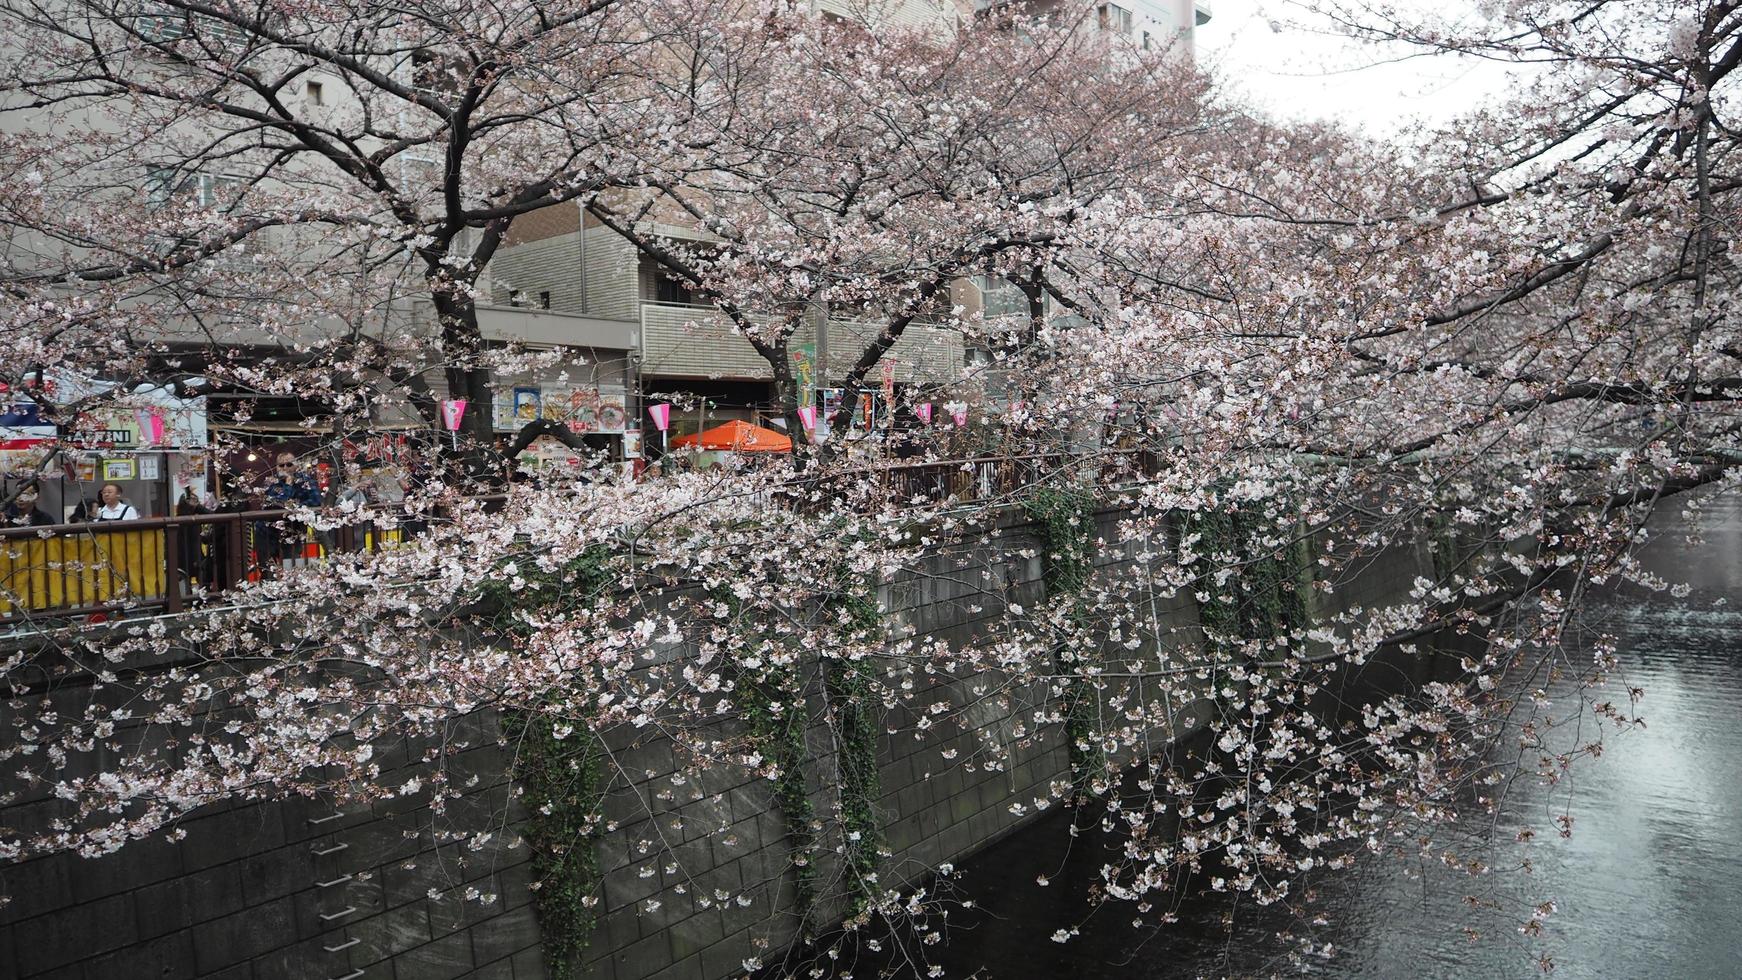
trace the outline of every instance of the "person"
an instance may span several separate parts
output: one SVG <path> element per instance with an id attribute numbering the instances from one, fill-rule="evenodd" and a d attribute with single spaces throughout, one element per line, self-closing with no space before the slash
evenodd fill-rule
<path id="1" fill-rule="evenodd" d="M 197 580 L 199 584 L 209 587 L 212 579 L 212 570 L 202 547 L 202 537 L 209 525 L 186 524 L 180 527 L 177 538 L 181 573 L 192 583 Z M 174 508 L 175 516 L 183 517 L 204 515 L 211 512 L 201 501 L 191 485 L 185 487 Z"/>
<path id="2" fill-rule="evenodd" d="M 348 463 L 345 468 L 345 482 L 336 495 L 335 505 L 341 513 L 349 515 L 357 513 L 372 503 L 368 491 L 369 485 L 365 480 L 360 465 L 356 463 Z"/>
<path id="3" fill-rule="evenodd" d="M 248 526 L 238 521 L 215 520 L 203 526 L 202 533 L 206 548 L 209 577 L 201 580 L 211 591 L 219 591 L 233 587 L 239 583 L 238 574 L 246 576 L 247 554 L 249 544 Z M 215 515 L 243 513 L 253 509 L 247 491 L 234 476 L 226 475 L 220 479 L 220 495 L 209 512 Z M 232 555 L 232 549 L 243 551 L 241 556 Z"/>
<path id="4" fill-rule="evenodd" d="M 342 482 L 331 488 L 328 495 L 331 499 L 330 514 L 340 517 L 344 526 L 353 527 L 359 522 L 366 507 L 371 503 L 360 465 L 354 462 L 345 464 Z M 316 532 L 323 549 L 329 554 L 337 552 L 342 544 L 352 546 L 361 539 L 349 533 L 343 534 L 336 528 L 326 528 Z"/>
<path id="5" fill-rule="evenodd" d="M 265 490 L 265 497 L 268 504 L 287 508 L 293 506 L 320 507 L 322 503 L 322 494 L 313 476 L 299 469 L 297 459 L 292 453 L 284 452 L 277 456 L 275 479 L 268 484 Z"/>
<path id="6" fill-rule="evenodd" d="M 130 521 L 139 519 L 139 512 L 122 498 L 122 490 L 117 483 L 105 483 L 100 490 L 98 507 L 95 514 L 94 521 L 101 522 Z"/>
<path id="7" fill-rule="evenodd" d="M 19 490 L 14 500 L 5 507 L 4 512 L 5 523 L 12 525 L 33 526 L 49 526 L 58 523 L 38 506 L 39 492 L 37 485 L 29 484 Z"/>
<path id="8" fill-rule="evenodd" d="M 196 494 L 192 485 L 184 486 L 183 492 L 176 502 L 175 511 L 176 516 L 194 516 L 206 514 L 210 511 Z"/>
<path id="9" fill-rule="evenodd" d="M 299 470 L 296 456 L 288 451 L 277 455 L 275 477 L 265 488 L 264 495 L 266 509 L 288 509 L 294 506 L 318 508 L 322 505 L 322 494 L 313 477 Z M 262 522 L 258 536 L 265 546 L 261 557 L 275 563 L 301 557 L 301 545 L 306 536 L 306 526 L 298 521 Z"/>

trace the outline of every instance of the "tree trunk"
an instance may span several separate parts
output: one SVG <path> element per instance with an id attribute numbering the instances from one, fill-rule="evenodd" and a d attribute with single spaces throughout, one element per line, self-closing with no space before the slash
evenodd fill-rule
<path id="1" fill-rule="evenodd" d="M 449 399 L 464 399 L 467 403 L 458 431 L 449 436 L 438 411 L 438 438 L 445 440 L 444 454 L 460 462 L 469 477 L 497 484 L 502 479 L 493 442 L 493 403 L 490 371 L 478 361 L 482 343 L 475 304 L 468 293 L 438 280 L 431 280 L 430 290 L 437 314 Z"/>

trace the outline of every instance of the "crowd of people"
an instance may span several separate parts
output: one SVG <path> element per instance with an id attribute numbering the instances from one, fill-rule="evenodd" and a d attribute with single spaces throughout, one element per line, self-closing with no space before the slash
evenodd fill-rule
<path id="1" fill-rule="evenodd" d="M 163 516 L 182 517 L 284 511 L 355 513 L 368 505 L 403 501 L 406 483 L 392 470 L 367 475 L 356 462 L 346 466 L 341 480 L 324 490 L 322 476 L 291 452 L 277 454 L 272 472 L 261 483 L 239 474 L 222 479 L 220 494 L 202 494 L 193 485 L 185 486 L 164 515 L 146 513 L 126 497 L 121 483 L 103 483 L 95 499 L 69 499 L 64 519 L 55 517 L 41 486 L 32 481 L 16 488 L 9 498 L 0 493 L 0 529 L 22 527 L 41 528 L 69 524 L 110 524 Z M 287 515 L 278 519 L 253 519 L 242 521 L 204 521 L 185 526 L 172 539 L 182 577 L 210 588 L 229 588 L 238 570 L 230 564 L 231 550 L 241 546 L 244 572 L 270 575 L 285 563 L 300 561 L 314 553 L 313 546 L 330 552 L 340 544 L 335 533 Z"/>

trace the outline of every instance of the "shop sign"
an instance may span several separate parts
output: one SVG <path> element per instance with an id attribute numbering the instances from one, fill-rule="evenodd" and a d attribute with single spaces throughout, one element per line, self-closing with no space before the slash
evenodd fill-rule
<path id="1" fill-rule="evenodd" d="M 76 447 L 140 449 L 205 447 L 208 437 L 204 398 L 168 400 L 142 408 L 115 406 L 76 413 L 65 437 L 67 444 Z M 13 401 L 0 412 L 0 443 L 29 443 L 57 438 L 57 428 L 34 402 Z"/>
<path id="2" fill-rule="evenodd" d="M 518 430 L 537 418 L 562 425 L 577 434 L 623 434 L 628 422 L 628 392 L 623 386 L 516 386 L 509 397 L 497 393 L 493 414 L 495 427 L 500 431 Z"/>

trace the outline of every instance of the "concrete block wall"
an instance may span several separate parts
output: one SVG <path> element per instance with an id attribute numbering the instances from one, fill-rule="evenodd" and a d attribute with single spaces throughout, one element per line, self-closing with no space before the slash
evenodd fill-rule
<path id="1" fill-rule="evenodd" d="M 212 806 L 179 823 L 177 842 L 158 836 L 95 860 L 62 854 L 0 868 L 0 889 L 12 899 L 0 911 L 0 976 L 62 980 L 120 980 L 124 978 L 211 978 L 225 980 L 294 980 L 480 977 L 519 980 L 544 976 L 525 848 L 510 846 L 518 816 L 490 718 L 481 715 L 456 724 L 447 743 L 470 746 L 431 765 L 420 760 L 422 746 L 383 744 L 384 782 L 396 786 L 439 765 L 454 779 L 481 778 L 467 799 L 439 817 L 428 809 L 426 792 L 371 805 L 339 807 L 317 799 Z M 17 826 L 46 818 L 55 802 L 21 797 L 0 811 L 0 825 Z M 478 832 L 493 832 L 486 846 L 473 846 Z"/>
<path id="2" fill-rule="evenodd" d="M 95 861 L 63 855 L 0 867 L 0 976 L 88 980 L 141 977 L 430 980 L 467 976 L 519 980 L 545 976 L 528 853 L 515 831 L 522 817 L 495 719 L 479 715 L 459 720 L 439 743 L 449 753 L 427 761 L 428 744 L 386 744 L 378 751 L 390 786 L 441 767 L 451 785 L 471 785 L 466 797 L 434 815 L 422 793 L 343 810 L 317 800 L 217 806 L 184 820 L 182 841 L 147 840 Z M 607 741 L 615 776 L 604 805 L 614 828 L 597 842 L 602 892 L 590 946 L 576 975 L 594 980 L 717 980 L 742 973 L 746 962 L 773 961 L 800 931 L 791 853 L 771 781 L 736 768 L 689 766 L 674 741 L 652 728 L 611 734 Z M 889 851 L 883 879 L 893 887 L 966 856 L 1038 817 L 1034 802 L 1071 777 L 1060 725 L 1045 720 L 1051 698 L 1043 679 L 915 676 L 917 708 L 938 701 L 949 706 L 920 737 L 909 708 L 898 708 L 878 746 L 882 793 L 876 804 Z M 880 595 L 896 635 L 968 645 L 996 638 L 997 618 L 1007 603 L 1037 604 L 1042 598 L 1040 543 L 1033 528 L 1014 519 L 995 531 L 943 544 Z M 1398 600 L 1429 557 L 1421 548 L 1398 550 L 1350 571 L 1322 607 L 1372 606 Z M 1105 656 L 1138 668 L 1197 638 L 1196 601 L 1185 595 L 1155 600 L 1138 650 L 1109 642 Z M 815 811 L 831 827 L 838 793 L 822 698 L 812 691 L 808 781 Z M 1120 542 L 1116 513 L 1098 514 L 1095 575 L 1107 580 L 1132 575 L 1144 541 Z M 60 806 L 9 773 L 0 779 L 16 795 L 0 807 L 0 826 L 45 826 Z M 1162 693 L 1121 679 L 1096 692 L 1098 709 L 1114 716 L 1133 698 L 1152 700 Z M 819 882 L 832 882 L 834 840 L 824 837 Z M 52 696 L 62 711 L 79 704 L 78 688 Z M 1160 741 L 1188 728 L 1182 714 L 1179 729 L 1143 733 Z M 840 903 L 826 894 L 821 920 Z M 680 645 L 661 655 L 670 660 L 688 655 Z"/>

